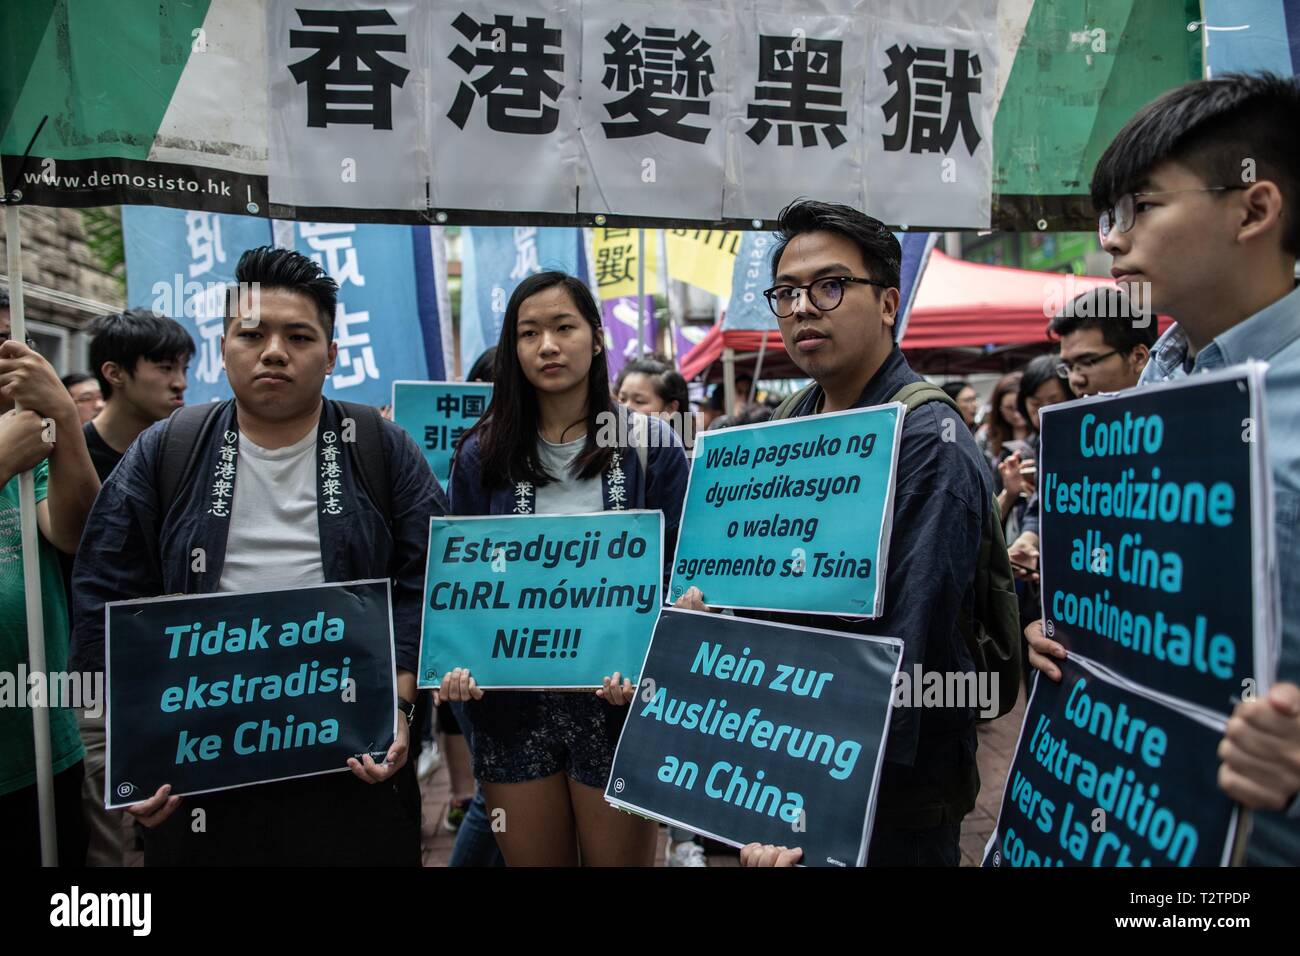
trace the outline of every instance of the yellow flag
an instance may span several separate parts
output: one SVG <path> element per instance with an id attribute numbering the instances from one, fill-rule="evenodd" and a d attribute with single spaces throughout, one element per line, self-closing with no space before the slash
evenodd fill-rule
<path id="1" fill-rule="evenodd" d="M 597 284 L 596 294 L 599 299 L 606 300 L 626 296 L 635 297 L 637 293 L 638 249 L 638 230 L 630 228 L 594 228 L 593 233 L 594 270 Z M 652 295 L 659 290 L 658 267 L 658 230 L 646 229 L 645 234 L 645 267 L 644 286 L 646 295 Z"/>
<path id="2" fill-rule="evenodd" d="M 673 229 L 667 231 L 665 244 L 669 276 L 723 297 L 730 295 L 735 260 L 740 243 L 741 233 L 736 231 L 697 229 Z"/>

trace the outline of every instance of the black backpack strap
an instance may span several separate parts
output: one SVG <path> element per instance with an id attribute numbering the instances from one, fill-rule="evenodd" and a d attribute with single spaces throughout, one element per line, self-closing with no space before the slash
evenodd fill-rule
<path id="1" fill-rule="evenodd" d="M 370 405 L 334 400 L 341 421 L 351 419 L 356 425 L 355 441 L 349 442 L 352 465 L 364 491 L 376 506 L 386 523 L 391 528 L 393 520 L 392 515 L 390 464 L 383 435 L 384 421 L 378 409 Z"/>
<path id="2" fill-rule="evenodd" d="M 219 418 L 219 411 L 227 406 L 225 402 L 210 402 L 184 406 L 173 413 L 164 425 L 156 472 L 155 486 L 158 493 L 160 519 L 168 513 L 179 491 L 189 480 L 199 464 L 197 450 L 201 448 Z"/>

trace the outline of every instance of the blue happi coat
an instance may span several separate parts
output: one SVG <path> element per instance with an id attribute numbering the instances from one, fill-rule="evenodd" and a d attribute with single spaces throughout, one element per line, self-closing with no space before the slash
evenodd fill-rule
<path id="1" fill-rule="evenodd" d="M 104 669 L 104 602 L 170 594 L 208 594 L 217 591 L 224 564 L 238 464 L 239 433 L 234 400 L 228 400 L 216 413 L 216 422 L 196 451 L 196 467 L 168 506 L 159 501 L 158 475 L 165 421 L 154 424 L 137 438 L 103 485 L 86 524 L 74 568 L 72 585 L 73 625 L 71 662 L 76 670 Z M 386 454 L 391 492 L 391 528 L 364 489 L 343 436 L 343 410 L 333 401 L 325 400 L 317 433 L 317 518 L 325 582 L 380 578 L 391 579 L 396 666 L 414 672 L 417 667 L 429 519 L 446 513 L 446 497 L 413 439 L 395 423 L 382 421 L 382 449 L 357 449 L 357 454 Z M 203 561 L 195 561 L 195 549 L 203 549 Z"/>

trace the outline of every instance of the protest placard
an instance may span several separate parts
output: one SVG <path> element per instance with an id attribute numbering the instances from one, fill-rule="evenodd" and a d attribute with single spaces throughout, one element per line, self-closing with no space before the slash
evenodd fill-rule
<path id="1" fill-rule="evenodd" d="M 1218 750 L 1224 724 L 1188 708 L 1171 707 L 1131 685 L 1111 680 L 1082 660 L 1059 661 L 1063 677 L 1060 684 L 1038 674 L 1006 783 L 998 821 L 985 849 L 984 866 L 1220 866 L 1228 863 L 1238 809 L 1217 786 Z"/>
<path id="2" fill-rule="evenodd" d="M 1040 455 L 1042 613 L 1044 632 L 1070 651 L 1152 692 L 1221 716 L 1230 714 L 1235 698 L 1267 688 L 1276 656 L 1268 638 L 1278 599 L 1269 569 L 1272 550 L 1262 408 L 1262 369 L 1252 365 L 1112 395 L 1043 408 Z"/>
<path id="3" fill-rule="evenodd" d="M 803 848 L 802 863 L 812 866 L 862 866 L 866 860 L 894 685 L 902 657 L 901 640 L 790 626 L 666 607 L 660 616 L 618 746 L 605 796 L 610 803 L 739 847 L 754 841 Z"/>
<path id="4" fill-rule="evenodd" d="M 709 606 L 872 617 L 882 614 L 896 462 L 905 407 L 893 403 L 874 407 L 702 433 L 696 447 L 673 566 L 670 594 L 674 601 L 691 586 L 700 588 Z"/>
<path id="5" fill-rule="evenodd" d="M 363 753 L 384 754 L 395 736 L 396 690 L 389 580 L 374 580 L 260 592 L 165 597 L 112 602 L 105 606 L 108 697 L 105 802 L 110 809 L 149 799 L 162 784 L 171 784 L 173 795 L 199 793 L 346 769 L 347 758 Z"/>
<path id="6" fill-rule="evenodd" d="M 393 383 L 392 404 L 393 420 L 417 442 L 436 478 L 445 486 L 449 482 L 452 455 L 461 436 L 478 421 L 490 402 L 492 390 L 491 384 L 473 383 L 398 381 Z"/>
<path id="7" fill-rule="evenodd" d="M 420 686 L 437 687 L 445 673 L 456 667 L 468 667 L 480 687 L 524 689 L 595 688 L 616 671 L 635 680 L 662 601 L 662 512 L 631 510 L 579 515 L 463 516 L 431 519 L 420 657 Z"/>

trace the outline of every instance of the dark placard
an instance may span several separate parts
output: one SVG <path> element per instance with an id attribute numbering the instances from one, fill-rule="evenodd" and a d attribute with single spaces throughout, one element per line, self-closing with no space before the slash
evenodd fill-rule
<path id="1" fill-rule="evenodd" d="M 108 682 L 106 804 L 110 809 L 150 798 L 162 784 L 172 784 L 172 794 L 198 793 L 346 769 L 347 758 L 363 753 L 383 754 L 394 738 L 396 695 L 389 581 L 379 580 L 273 591 L 148 599 L 106 605 Z"/>
<path id="2" fill-rule="evenodd" d="M 758 842 L 804 848 L 803 863 L 812 866 L 852 866 L 865 864 L 895 677 L 903 648 L 899 640 L 785 626 L 701 612 L 665 609 L 660 615 L 642 671 L 642 679 L 618 745 L 606 795 L 608 802 L 737 846 Z"/>
<path id="3" fill-rule="evenodd" d="M 1226 717 L 1235 700 L 1270 673 L 1266 620 L 1273 593 L 1266 574 L 1265 496 L 1259 491 L 1265 471 L 1258 371 L 1245 368 L 1043 409 L 1040 488 L 1043 622 L 1045 632 L 1069 650 L 1157 693 Z"/>
<path id="4" fill-rule="evenodd" d="M 1217 786 L 1217 749 L 1224 731 L 1209 718 L 1179 711 L 1110 681 L 1074 661 L 1061 661 L 1062 681 L 1057 684 L 1039 673 L 1026 710 L 1026 718 L 1008 775 L 997 824 L 985 850 L 984 866 L 1223 866 L 1228 862 L 1236 815 L 1235 806 Z"/>

